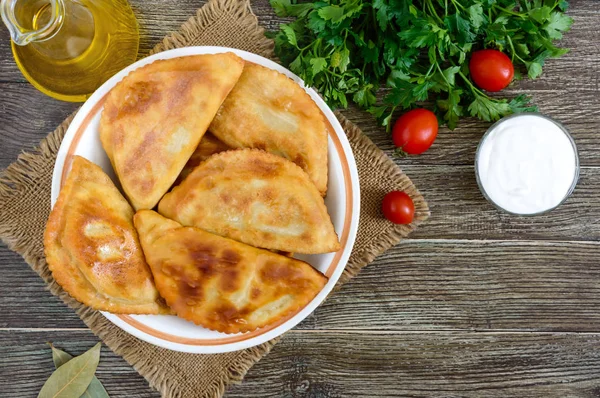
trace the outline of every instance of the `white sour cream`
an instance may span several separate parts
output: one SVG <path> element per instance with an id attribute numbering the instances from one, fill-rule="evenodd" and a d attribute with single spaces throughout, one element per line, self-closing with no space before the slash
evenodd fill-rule
<path id="1" fill-rule="evenodd" d="M 557 124 L 545 117 L 533 114 L 521 114 L 506 119 L 496 124 L 483 139 L 477 152 L 476 170 L 480 185 L 486 196 L 500 208 L 512 213 L 527 215 L 543 212 L 558 206 L 570 192 L 578 176 L 578 159 L 575 146 L 565 131 Z"/>

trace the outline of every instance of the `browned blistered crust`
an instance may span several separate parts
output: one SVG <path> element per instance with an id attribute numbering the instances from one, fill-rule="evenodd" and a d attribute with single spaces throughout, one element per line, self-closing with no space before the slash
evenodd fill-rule
<path id="1" fill-rule="evenodd" d="M 327 190 L 328 164 L 327 156 L 328 134 L 324 116 L 314 101 L 301 86 L 280 72 L 247 61 L 244 69 L 238 81 L 224 102 L 210 126 L 210 131 L 218 138 L 232 148 L 257 148 L 287 158 L 305 170 L 321 194 L 325 195 Z"/>
<path id="2" fill-rule="evenodd" d="M 185 227 L 150 210 L 141 210 L 134 217 L 134 222 L 140 236 L 146 259 L 152 270 L 158 290 L 178 316 L 209 329 L 226 333 L 249 332 L 276 322 L 297 311 L 309 303 L 327 283 L 327 278 L 305 262 L 260 249 L 206 232 L 198 228 Z"/>
<path id="3" fill-rule="evenodd" d="M 284 158 L 256 149 L 240 149 L 220 153 L 212 156 L 198 166 L 182 183 L 164 196 L 158 207 L 159 213 L 186 226 L 192 226 L 257 247 L 291 252 L 312 254 L 339 251 L 340 244 L 323 199 L 304 171 L 295 164 Z"/>
<path id="4" fill-rule="evenodd" d="M 44 236 L 45 253 L 49 267 L 55 280 L 74 298 L 95 309 L 124 314 L 157 314 L 170 312 L 162 302 L 154 285 L 152 276 L 144 258 L 137 234 L 132 222 L 133 212 L 130 205 L 117 189 L 107 175 L 96 165 L 81 157 L 76 156 L 71 171 L 48 220 Z"/>
<path id="5" fill-rule="evenodd" d="M 244 65 L 243 60 L 232 53 L 223 53 L 180 57 L 156 61 L 133 71 L 114 87 L 108 95 L 101 117 L 99 129 L 102 144 L 109 157 L 126 195 L 135 209 L 152 209 L 173 183 L 194 151 L 222 103 L 240 76 Z"/>

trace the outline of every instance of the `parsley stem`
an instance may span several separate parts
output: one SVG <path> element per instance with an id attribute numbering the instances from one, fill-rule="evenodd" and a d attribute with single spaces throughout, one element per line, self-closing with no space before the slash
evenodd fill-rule
<path id="1" fill-rule="evenodd" d="M 460 7 L 463 11 L 466 10 L 461 4 L 456 2 L 455 0 L 451 0 L 453 4 L 456 9 L 457 13 L 461 12 L 460 11 L 458 7 Z"/>
<path id="2" fill-rule="evenodd" d="M 511 49 L 511 62 L 515 61 L 514 60 L 515 55 L 521 62 L 526 63 L 517 53 L 513 44 L 512 40 L 508 34 L 506 37 L 508 41 L 509 45 Z"/>
<path id="3" fill-rule="evenodd" d="M 476 95 L 487 97 L 488 96 L 472 84 L 470 80 L 464 75 L 462 71 L 458 71 L 459 74 L 463 79 L 470 87 L 472 92 Z"/>
<path id="4" fill-rule="evenodd" d="M 444 25 L 444 23 L 437 13 L 433 4 L 431 1 L 432 0 L 426 0 L 424 4 L 425 5 L 429 8 L 431 15 L 436 19 L 443 25 Z M 424 13 L 426 13 L 425 10 Z"/>
<path id="5" fill-rule="evenodd" d="M 447 79 L 442 70 L 438 62 L 435 63 L 435 64 L 437 68 L 444 80 L 446 82 L 449 89 L 449 91 L 452 87 L 452 86 Z"/>
<path id="6" fill-rule="evenodd" d="M 494 5 L 493 8 L 498 9 L 504 12 L 512 15 L 523 19 L 525 16 L 523 14 L 512 11 L 505 8 Z"/>

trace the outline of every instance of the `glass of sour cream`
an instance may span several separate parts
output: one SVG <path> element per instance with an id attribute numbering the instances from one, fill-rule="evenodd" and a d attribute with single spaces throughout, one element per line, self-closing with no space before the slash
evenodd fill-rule
<path id="1" fill-rule="evenodd" d="M 482 138 L 477 150 L 475 160 L 475 171 L 478 185 L 484 197 L 498 208 L 514 215 L 538 215 L 554 209 L 564 202 L 574 190 L 579 177 L 579 161 L 575 142 L 563 125 L 547 117 L 536 113 L 524 113 L 505 117 L 491 126 Z"/>

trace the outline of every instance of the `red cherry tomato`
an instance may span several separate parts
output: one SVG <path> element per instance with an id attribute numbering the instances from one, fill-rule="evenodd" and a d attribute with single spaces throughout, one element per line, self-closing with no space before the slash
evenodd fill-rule
<path id="1" fill-rule="evenodd" d="M 393 126 L 392 137 L 394 145 L 409 154 L 420 154 L 427 150 L 433 143 L 438 133 L 438 122 L 434 113 L 426 109 L 419 108 L 409 111 L 400 117 Z"/>
<path id="2" fill-rule="evenodd" d="M 414 204 L 409 195 L 404 192 L 398 191 L 391 191 L 383 197 L 382 206 L 382 210 L 385 217 L 390 221 L 396 224 L 409 224 L 413 221 L 414 215 Z"/>
<path id="3" fill-rule="evenodd" d="M 490 92 L 495 92 L 500 91 L 509 85 L 514 76 L 514 67 L 509 57 L 505 54 L 497 50 L 491 49 L 487 49 L 474 52 L 469 63 L 469 68 L 471 76 L 476 85 L 481 88 Z"/>

